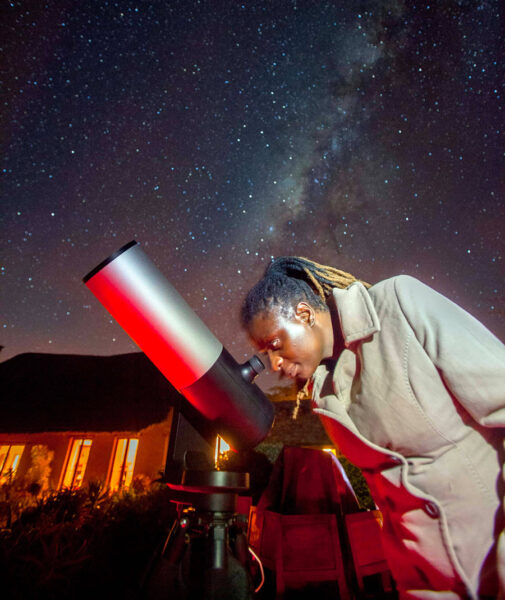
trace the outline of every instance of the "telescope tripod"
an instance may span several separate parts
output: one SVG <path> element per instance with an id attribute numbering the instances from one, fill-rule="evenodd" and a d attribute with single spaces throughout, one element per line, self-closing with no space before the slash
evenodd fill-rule
<path id="1" fill-rule="evenodd" d="M 253 595 L 251 578 L 248 569 L 248 551 L 246 534 L 240 517 L 236 512 L 238 492 L 249 489 L 249 474 L 223 471 L 196 471 L 184 471 L 181 485 L 168 484 L 174 493 L 171 501 L 176 503 L 178 515 L 169 533 L 148 583 L 146 600 L 251 600 Z"/>

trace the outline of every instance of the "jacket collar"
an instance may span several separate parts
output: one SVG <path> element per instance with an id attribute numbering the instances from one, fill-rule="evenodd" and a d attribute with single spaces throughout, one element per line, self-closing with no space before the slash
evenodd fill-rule
<path id="1" fill-rule="evenodd" d="M 379 331 L 380 331 L 380 322 L 371 298 L 366 288 L 359 282 L 354 282 L 345 289 L 333 288 L 333 294 L 339 316 L 340 324 L 346 347 L 349 347 L 352 343 L 370 336 Z"/>

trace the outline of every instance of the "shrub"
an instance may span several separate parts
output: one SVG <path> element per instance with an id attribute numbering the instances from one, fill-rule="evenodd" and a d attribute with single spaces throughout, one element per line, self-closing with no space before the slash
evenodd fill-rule
<path id="1" fill-rule="evenodd" d="M 97 483 L 89 488 L 75 491 L 63 490 L 25 510 L 9 529 L 0 532 L 0 574 L 3 597 L 15 600 L 51 600 L 56 599 L 83 600 L 93 594 L 109 594 L 113 597 L 136 598 L 139 582 L 152 555 L 175 517 L 175 507 L 169 500 L 167 487 L 159 486 L 144 493 L 126 493 L 106 497 Z"/>

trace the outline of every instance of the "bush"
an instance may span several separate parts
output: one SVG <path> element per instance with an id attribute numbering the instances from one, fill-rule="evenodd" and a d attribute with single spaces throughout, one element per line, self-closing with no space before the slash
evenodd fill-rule
<path id="1" fill-rule="evenodd" d="M 168 490 L 164 485 L 143 493 L 127 493 L 105 496 L 94 484 L 88 489 L 73 491 L 67 490 L 59 492 L 25 510 L 9 529 L 0 532 L 0 574 L 3 597 L 15 600 L 51 600 L 55 599 L 80 600 L 97 593 L 128 599 L 137 597 L 140 579 L 153 553 L 165 536 L 168 528 L 175 517 L 175 505 L 169 501 Z"/>

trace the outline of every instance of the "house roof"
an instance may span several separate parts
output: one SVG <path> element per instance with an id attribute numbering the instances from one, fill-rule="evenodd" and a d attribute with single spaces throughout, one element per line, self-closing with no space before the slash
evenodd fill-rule
<path id="1" fill-rule="evenodd" d="M 24 433 L 58 431 L 137 431 L 166 418 L 171 405 L 180 401 L 181 396 L 148 359 L 142 352 L 104 357 L 100 356 L 28 353 L 18 355 L 0 364 L 0 433 Z"/>

